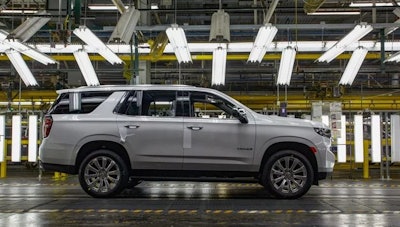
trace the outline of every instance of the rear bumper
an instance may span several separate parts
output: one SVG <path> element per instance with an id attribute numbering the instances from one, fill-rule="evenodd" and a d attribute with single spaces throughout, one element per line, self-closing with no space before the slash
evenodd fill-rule
<path id="1" fill-rule="evenodd" d="M 42 168 L 46 171 L 53 171 L 65 173 L 70 174 L 77 174 L 78 172 L 75 166 L 65 165 L 52 164 L 44 163 L 41 162 L 40 164 L 41 168 Z"/>

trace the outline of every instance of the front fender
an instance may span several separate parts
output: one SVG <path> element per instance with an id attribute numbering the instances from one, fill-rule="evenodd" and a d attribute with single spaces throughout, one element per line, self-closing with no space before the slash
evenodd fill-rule
<path id="1" fill-rule="evenodd" d="M 254 158 L 254 162 L 256 166 L 261 166 L 264 155 L 267 150 L 272 146 L 279 143 L 294 143 L 303 144 L 308 147 L 317 147 L 311 141 L 301 137 L 289 136 L 278 136 L 280 137 L 275 137 L 270 139 L 262 144 L 257 148 L 257 151 Z"/>

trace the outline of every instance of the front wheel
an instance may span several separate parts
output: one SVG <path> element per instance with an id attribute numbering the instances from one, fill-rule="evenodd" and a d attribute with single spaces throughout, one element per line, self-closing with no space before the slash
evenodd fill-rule
<path id="1" fill-rule="evenodd" d="M 128 181 L 129 176 L 126 164 L 125 163 L 120 156 L 111 151 L 107 150 L 99 150 L 90 154 L 85 158 L 80 167 L 79 174 L 79 180 L 80 184 L 84 191 L 93 197 L 110 197 L 115 195 L 121 192 L 125 188 Z"/>
<path id="2" fill-rule="evenodd" d="M 285 199 L 295 199 L 300 197 L 306 193 L 310 188 L 312 184 L 314 176 L 311 164 L 305 156 L 298 152 L 290 150 L 283 150 L 274 154 L 269 158 L 264 167 L 261 181 L 262 183 L 269 193 L 278 198 Z"/>

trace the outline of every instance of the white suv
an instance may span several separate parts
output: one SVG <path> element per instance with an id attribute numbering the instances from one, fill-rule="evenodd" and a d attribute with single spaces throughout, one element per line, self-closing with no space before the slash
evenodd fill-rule
<path id="1" fill-rule="evenodd" d="M 278 198 L 293 199 L 304 195 L 313 184 L 318 184 L 318 180 L 326 178 L 327 174 L 333 171 L 335 158 L 330 149 L 330 131 L 326 126 L 319 122 L 258 114 L 232 98 L 216 90 L 189 86 L 130 85 L 114 86 L 85 87 L 57 91 L 59 96 L 50 109 L 44 119 L 43 130 L 44 137 L 40 146 L 40 160 L 44 169 L 79 175 L 79 180 L 82 187 L 92 197 L 109 197 L 117 194 L 123 190 L 134 186 L 143 180 L 159 177 L 171 179 L 180 179 L 202 177 L 252 177 L 265 187 L 269 193 Z"/>

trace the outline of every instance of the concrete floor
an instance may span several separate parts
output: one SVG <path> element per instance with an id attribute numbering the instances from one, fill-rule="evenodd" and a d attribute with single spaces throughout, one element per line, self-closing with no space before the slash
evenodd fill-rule
<path id="1" fill-rule="evenodd" d="M 10 170 L 7 178 L 0 179 L 0 226 L 107 226 L 246 226 L 380 226 L 400 226 L 400 179 L 382 180 L 372 179 L 368 180 L 352 179 L 335 175 L 330 179 L 322 181 L 320 186 L 313 186 L 308 194 L 297 200 L 276 200 L 267 195 L 261 186 L 255 183 L 215 182 L 202 182 L 150 181 L 142 183 L 132 190 L 127 190 L 118 197 L 111 199 L 95 199 L 88 196 L 80 187 L 76 176 L 69 176 L 61 180 L 54 179 L 52 174 L 48 173 L 44 174 L 39 182 L 37 171 L 14 171 Z M 351 174 L 359 174 L 358 170 Z"/>

